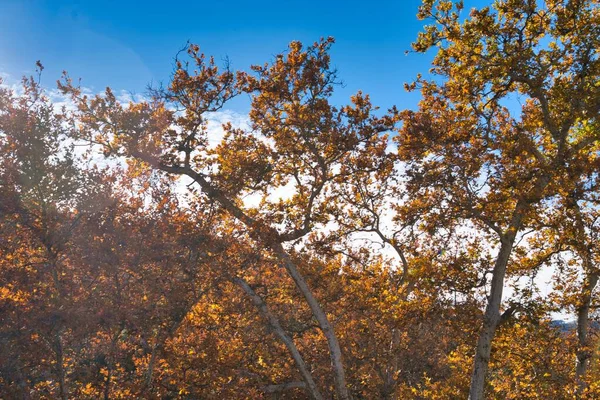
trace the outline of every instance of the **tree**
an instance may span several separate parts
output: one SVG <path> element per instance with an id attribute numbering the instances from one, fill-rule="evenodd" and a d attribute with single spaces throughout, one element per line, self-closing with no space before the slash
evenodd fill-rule
<path id="1" fill-rule="evenodd" d="M 598 131 L 577 129 L 596 120 L 600 105 L 598 34 L 600 12 L 595 1 L 497 1 L 493 6 L 471 11 L 469 18 L 461 19 L 462 2 L 426 0 L 421 7 L 419 17 L 433 21 L 419 36 L 413 48 L 420 53 L 436 47 L 432 72 L 443 80 L 418 80 L 411 88 L 419 87 L 423 96 L 419 111 L 404 113 L 404 125 L 398 137 L 399 154 L 408 164 L 407 172 L 412 193 L 425 204 L 421 207 L 431 215 L 452 221 L 471 221 L 498 245 L 491 277 L 490 290 L 474 359 L 470 393 L 470 399 L 483 399 L 493 337 L 501 321 L 502 293 L 513 250 L 523 230 L 534 222 L 539 209 L 562 190 L 562 184 L 568 179 L 581 180 L 584 166 L 596 164 L 597 156 Z M 518 98 L 523 105 L 520 110 L 511 111 L 510 101 Z"/>
<path id="2" fill-rule="evenodd" d="M 337 396 L 341 399 L 350 398 L 340 343 L 331 323 L 294 259 L 292 248 L 286 245 L 300 240 L 318 225 L 324 226 L 331 217 L 330 188 L 343 178 L 340 168 L 359 153 L 378 151 L 386 138 L 380 133 L 393 128 L 393 116 L 375 117 L 368 98 L 359 93 L 352 98 L 352 104 L 338 109 L 328 102 L 337 76 L 330 66 L 328 50 L 333 40 L 327 39 L 306 48 L 294 41 L 287 54 L 277 56 L 271 65 L 253 66 L 254 74 L 219 72 L 212 59 L 207 62 L 196 46 L 190 46 L 188 53 L 195 70 L 190 73 L 188 63 L 178 61 L 172 81 L 167 89 L 157 90 L 153 101 L 122 106 L 109 89 L 104 96 L 85 97 L 68 79 L 59 86 L 63 91 L 71 94 L 77 103 L 83 128 L 78 136 L 104 147 L 107 153 L 136 158 L 161 171 L 190 178 L 199 186 L 203 194 L 242 224 L 247 235 L 272 253 L 293 281 L 309 307 L 327 341 Z M 250 115 L 254 132 L 247 132 L 227 126 L 223 142 L 215 148 L 209 148 L 206 139 L 206 112 L 218 110 L 230 98 L 241 91 L 252 94 L 252 108 Z M 261 197 L 260 207 L 249 207 L 240 200 L 251 193 Z M 285 186 L 292 192 L 286 199 L 276 198 L 272 192 Z"/>
<path id="3" fill-rule="evenodd" d="M 586 164 L 580 179 L 569 179 L 563 186 L 563 190 L 546 212 L 539 219 L 539 224 L 534 235 L 530 241 L 535 252 L 536 263 L 554 266 L 557 271 L 555 285 L 558 290 L 553 299 L 559 308 L 573 310 L 577 319 L 576 331 L 578 340 L 575 373 L 578 384 L 578 397 L 586 392 L 589 377 L 587 375 L 594 351 L 593 330 L 590 325 L 593 309 L 595 308 L 594 293 L 599 277 L 596 265 L 598 257 L 597 237 L 598 233 L 598 213 L 596 207 L 596 192 L 595 165 Z"/>
<path id="4" fill-rule="evenodd" d="M 334 39 L 325 39 L 308 46 L 293 41 L 287 51 L 245 73 L 219 68 L 192 44 L 177 59 L 169 85 L 151 89 L 143 101 L 122 102 L 111 90 L 89 96 L 66 75 L 58 87 L 76 106 L 57 108 L 35 78 L 24 79 L 22 93 L 0 87 L 0 398 L 308 398 L 369 399 L 596 398 L 600 392 L 596 321 L 598 270 L 598 208 L 600 79 L 599 44 L 600 8 L 595 0 L 566 1 L 500 0 L 463 18 L 461 2 L 424 0 L 419 17 L 432 20 L 413 46 L 418 53 L 436 49 L 430 79 L 419 78 L 407 88 L 423 93 L 417 111 L 378 110 L 361 91 L 344 106 L 333 105 L 332 96 L 338 82 L 329 54 Z M 209 138 L 209 118 L 241 93 L 251 98 L 248 129 L 225 123 L 220 140 Z M 554 268 L 553 292 L 545 298 L 534 282 L 543 268 Z M 550 320 L 555 311 L 576 312 L 576 328 Z M 511 286 L 511 298 L 503 299 L 505 286 Z"/>
<path id="5" fill-rule="evenodd" d="M 84 195 L 93 196 L 92 178 L 78 173 L 72 148 L 66 140 L 69 128 L 64 124 L 65 118 L 64 111 L 57 111 L 40 86 L 39 81 L 31 77 L 22 81 L 22 95 L 17 95 L 10 89 L 0 88 L 0 136 L 2 201 L 0 208 L 3 234 L 2 253 L 4 303 L 7 308 L 3 328 L 7 347 L 13 347 L 17 351 L 5 349 L 8 381 L 15 382 L 24 398 L 29 397 L 26 367 L 18 351 L 23 349 L 30 338 L 36 338 L 41 352 L 50 352 L 51 368 L 59 390 L 49 389 L 54 397 L 67 399 L 69 391 L 65 372 L 69 362 L 65 354 L 71 328 L 65 316 L 74 310 L 74 303 L 80 294 L 72 285 L 77 273 L 71 268 L 67 247 L 79 225 Z M 38 375 L 31 384 L 44 379 Z M 44 68 L 38 63 L 38 74 Z"/>

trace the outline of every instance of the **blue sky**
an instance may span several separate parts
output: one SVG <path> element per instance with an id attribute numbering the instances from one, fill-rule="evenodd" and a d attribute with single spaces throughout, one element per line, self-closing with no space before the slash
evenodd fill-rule
<path id="1" fill-rule="evenodd" d="M 83 85 L 98 91 L 109 85 L 115 89 L 142 93 L 149 82 L 166 82 L 172 69 L 173 56 L 189 40 L 200 45 L 202 51 L 218 59 L 228 56 L 234 69 L 248 69 L 248 65 L 267 62 L 275 54 L 284 50 L 291 40 L 312 42 L 323 36 L 333 36 L 337 40 L 332 50 L 332 60 L 345 84 L 344 88 L 338 88 L 334 101 L 340 104 L 358 89 L 370 94 L 375 104 L 385 108 L 395 104 L 402 108 L 413 108 L 418 100 L 418 94 L 406 94 L 402 85 L 428 69 L 431 55 L 405 54 L 422 26 L 415 16 L 421 0 L 367 1 L 214 1 L 74 1 L 56 1 L 0 0 L 0 71 L 15 78 L 31 72 L 38 58 L 46 66 L 42 82 L 51 87 L 64 69 L 74 77 L 81 77 Z M 239 99 L 227 107 L 243 114 L 248 108 L 247 100 Z M 466 1 L 468 6 L 482 1 Z"/>

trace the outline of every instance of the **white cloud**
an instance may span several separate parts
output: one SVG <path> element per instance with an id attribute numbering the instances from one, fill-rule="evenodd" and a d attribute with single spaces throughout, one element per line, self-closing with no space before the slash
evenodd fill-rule
<path id="1" fill-rule="evenodd" d="M 225 133 L 223 129 L 223 125 L 230 122 L 234 128 L 241 129 L 247 131 L 251 131 L 249 116 L 244 114 L 238 113 L 232 110 L 219 110 L 221 111 L 211 112 L 206 114 L 205 117 L 207 121 L 207 128 L 208 144 L 209 148 L 213 148 L 221 142 Z"/>

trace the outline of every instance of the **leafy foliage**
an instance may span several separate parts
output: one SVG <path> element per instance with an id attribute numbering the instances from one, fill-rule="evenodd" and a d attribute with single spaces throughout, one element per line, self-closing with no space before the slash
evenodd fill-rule
<path id="1" fill-rule="evenodd" d="M 600 12 L 597 1 L 550 1 L 502 0 L 464 16 L 462 2 L 424 0 L 417 16 L 431 21 L 414 43 L 415 52 L 436 51 L 430 75 L 406 86 L 422 92 L 418 110 L 380 110 L 360 91 L 343 106 L 331 102 L 339 78 L 330 61 L 331 37 L 309 45 L 292 41 L 287 51 L 245 72 L 220 67 L 194 44 L 177 57 L 169 85 L 152 89 L 144 101 L 120 102 L 111 89 L 90 96 L 66 75 L 57 85 L 74 107 L 56 107 L 35 78 L 24 79 L 19 91 L 0 87 L 0 398 L 147 398 L 480 399 L 592 399 L 600 397 L 597 339 L 598 217 L 597 210 Z M 223 124 L 224 137 L 209 141 L 209 117 L 241 93 L 251 98 L 248 128 Z M 556 311 L 576 314 L 575 329 L 563 329 L 551 319 Z M 535 281 L 548 269 L 554 274 L 548 294 L 542 293 Z M 101 167 L 95 155 L 107 157 Z"/>

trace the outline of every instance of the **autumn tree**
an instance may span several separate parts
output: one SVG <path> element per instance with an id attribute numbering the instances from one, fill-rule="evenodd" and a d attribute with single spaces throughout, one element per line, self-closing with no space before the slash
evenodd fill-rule
<path id="1" fill-rule="evenodd" d="M 196 183 L 204 195 L 218 204 L 241 223 L 249 236 L 273 253 L 280 264 L 293 280 L 309 307 L 327 341 L 337 396 L 341 399 L 350 398 L 340 343 L 327 314 L 308 285 L 292 254 L 290 243 L 298 242 L 317 226 L 324 226 L 330 219 L 332 204 L 327 194 L 343 175 L 339 168 L 359 153 L 381 148 L 381 133 L 392 128 L 394 119 L 389 116 L 375 117 L 370 100 L 360 93 L 353 97 L 350 105 L 337 109 L 328 100 L 336 83 L 336 73 L 330 66 L 328 50 L 333 40 L 327 39 L 305 48 L 299 43 L 293 41 L 287 54 L 278 55 L 272 63 L 253 67 L 253 74 L 219 72 L 211 58 L 208 62 L 195 45 L 189 47 L 190 62 L 178 61 L 170 87 L 159 91 L 152 102 L 125 105 L 119 103 L 109 89 L 104 96 L 85 97 L 69 80 L 60 85 L 63 91 L 72 94 L 78 105 L 83 127 L 78 136 L 105 147 L 106 153 L 136 158 L 155 168 L 171 174 L 186 176 Z M 247 132 L 227 125 L 224 140 L 213 149 L 208 146 L 206 136 L 206 112 L 218 110 L 230 97 L 242 91 L 252 95 L 251 121 L 253 132 Z M 256 194 L 260 199 L 258 208 L 242 203 L 242 197 Z M 284 187 L 291 191 L 285 198 L 277 197 L 273 192 Z M 306 379 L 307 389 L 313 385 Z"/>
<path id="2" fill-rule="evenodd" d="M 511 1 L 496 1 L 492 7 L 472 10 L 467 18 L 461 18 L 462 2 L 440 1 L 424 1 L 418 17 L 431 21 L 413 46 L 417 52 L 437 49 L 431 71 L 437 79 L 418 79 L 411 88 L 419 87 L 423 97 L 418 111 L 405 113 L 403 127 L 398 137 L 399 154 L 406 162 L 411 190 L 421 203 L 419 209 L 444 220 L 470 222 L 497 245 L 486 308 L 474 358 L 470 394 L 470 399 L 483 399 L 494 335 L 502 319 L 502 296 L 507 272 L 511 267 L 511 255 L 524 228 L 531 226 L 544 203 L 561 192 L 564 182 L 582 179 L 583 170 L 596 163 L 597 130 L 579 130 L 582 125 L 593 123 L 597 117 L 600 105 L 598 44 L 599 9 L 596 1 Z"/>
<path id="3" fill-rule="evenodd" d="M 106 398 L 145 394 L 152 385 L 155 360 L 161 356 L 165 342 L 201 297 L 210 280 L 210 269 L 200 267 L 209 263 L 208 229 L 203 223 L 210 224 L 211 207 L 202 207 L 194 221 L 169 194 L 172 181 L 144 173 L 135 164 L 110 170 L 86 165 L 69 138 L 72 120 L 68 111 L 57 107 L 35 78 L 26 78 L 19 93 L 4 86 L 0 90 L 1 199 L 0 204 L 0 269 L 3 349 L 0 365 L 1 395 L 13 398 L 47 397 L 60 398 Z M 135 370 L 142 371 L 140 379 L 133 379 Z"/>
<path id="4" fill-rule="evenodd" d="M 598 233 L 598 214 L 596 204 L 595 164 L 587 164 L 585 170 L 581 171 L 581 179 L 566 181 L 561 192 L 543 214 L 539 216 L 538 227 L 529 242 L 530 246 L 529 259 L 536 264 L 546 265 L 555 270 L 554 292 L 552 298 L 556 307 L 560 310 L 566 310 L 576 315 L 576 325 L 577 343 L 575 372 L 579 395 L 586 393 L 589 381 L 588 370 L 595 352 L 592 324 L 593 313 L 597 300 L 594 292 L 598 281 L 598 271 L 596 266 L 598 257 L 597 237 Z"/>
<path id="5" fill-rule="evenodd" d="M 245 73 L 218 67 L 193 44 L 177 57 L 171 81 L 135 101 L 122 101 L 111 89 L 92 95 L 65 76 L 58 85 L 73 107 L 57 108 L 35 78 L 24 79 L 21 91 L 0 88 L 0 398 L 330 398 L 348 399 L 549 398 L 597 398 L 598 355 L 593 320 L 598 279 L 598 114 L 600 110 L 599 9 L 597 0 L 564 1 L 502 0 L 464 16 L 462 2 L 424 0 L 418 16 L 430 21 L 413 46 L 416 52 L 435 50 L 430 78 L 419 77 L 407 88 L 423 95 L 417 111 L 380 110 L 360 91 L 341 107 L 331 100 L 339 79 L 328 55 L 334 39 L 324 39 L 308 46 L 293 41 L 287 51 Z M 225 124 L 217 141 L 208 127 L 211 115 L 242 93 L 250 98 L 249 128 Z M 553 292 L 544 299 L 533 283 L 542 268 L 554 268 Z M 575 311 L 577 330 L 563 330 L 549 317 L 556 311 Z M 511 299 L 502 299 L 507 285 L 511 290 Z"/>
<path id="6" fill-rule="evenodd" d="M 8 369 L 3 370 L 9 382 L 15 382 L 26 399 L 29 395 L 29 385 L 45 384 L 41 371 L 48 365 L 59 388 L 48 388 L 54 397 L 66 399 L 69 391 L 65 371 L 69 362 L 65 349 L 69 339 L 69 328 L 65 315 L 72 311 L 73 301 L 78 294 L 73 287 L 74 276 L 66 250 L 67 245 L 78 226 L 83 195 L 93 195 L 93 188 L 85 185 L 92 181 L 78 172 L 72 148 L 67 141 L 69 127 L 64 124 L 64 114 L 57 110 L 41 88 L 36 78 L 23 78 L 20 95 L 8 88 L 0 88 L 0 126 L 2 203 L 1 210 L 3 237 L 2 276 L 3 302 L 7 308 L 3 325 L 3 333 L 7 339 L 4 344 L 14 349 L 4 349 Z M 36 343 L 45 360 L 35 359 L 35 352 L 20 352 L 30 340 Z M 34 356 L 32 364 L 38 364 L 36 374 L 23 365 L 29 356 Z M 26 377 L 29 373 L 37 376 L 30 383 Z M 41 74 L 42 66 L 38 62 L 38 73 Z"/>

